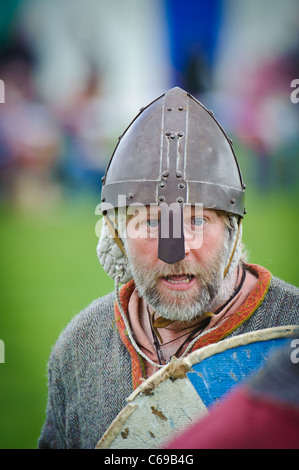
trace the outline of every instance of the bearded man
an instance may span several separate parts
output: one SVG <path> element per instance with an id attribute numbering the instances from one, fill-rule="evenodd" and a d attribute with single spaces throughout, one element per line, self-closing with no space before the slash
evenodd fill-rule
<path id="1" fill-rule="evenodd" d="M 46 420 L 39 442 L 39 448 L 94 448 L 99 440 L 113 420 L 126 404 L 126 398 L 139 384 L 168 362 L 173 356 L 182 357 L 197 349 L 233 336 L 260 329 L 299 324 L 298 289 L 276 278 L 265 268 L 247 263 L 242 246 L 242 220 L 245 214 L 244 199 L 245 187 L 232 143 L 211 112 L 184 90 L 173 88 L 140 111 L 119 140 L 107 168 L 103 181 L 101 208 L 104 220 L 97 251 L 102 266 L 115 281 L 115 292 L 95 301 L 73 319 L 59 338 L 51 354 L 49 365 L 49 394 Z M 120 283 L 125 285 L 119 290 Z"/>

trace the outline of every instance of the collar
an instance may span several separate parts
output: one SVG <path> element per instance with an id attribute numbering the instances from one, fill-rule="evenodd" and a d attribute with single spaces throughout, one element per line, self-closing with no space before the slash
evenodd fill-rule
<path id="1" fill-rule="evenodd" d="M 199 335 L 198 341 L 196 341 L 192 348 L 193 351 L 210 344 L 218 342 L 228 336 L 242 324 L 251 317 L 263 301 L 269 288 L 271 279 L 271 274 L 266 268 L 252 264 L 246 264 L 245 267 L 250 271 L 257 276 L 257 281 L 254 287 L 245 300 L 239 307 L 235 313 L 216 326 L 209 328 Z M 133 389 L 140 385 L 140 381 L 146 377 L 146 373 L 144 361 L 136 351 L 130 341 L 126 332 L 125 326 L 120 313 L 116 301 L 114 306 L 116 324 L 122 341 L 131 356 Z M 135 287 L 134 280 L 131 280 L 120 289 L 120 299 L 122 307 L 128 319 L 128 306 L 130 298 Z"/>

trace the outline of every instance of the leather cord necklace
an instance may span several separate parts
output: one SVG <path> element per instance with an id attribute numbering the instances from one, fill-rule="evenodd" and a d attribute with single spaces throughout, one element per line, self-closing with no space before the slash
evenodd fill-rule
<path id="1" fill-rule="evenodd" d="M 246 275 L 246 270 L 242 266 L 242 277 L 240 282 L 229 299 L 214 312 L 208 312 L 202 316 L 206 317 L 198 323 L 181 345 L 173 355 L 172 354 L 169 360 L 174 356 L 178 357 L 186 343 L 194 338 L 196 334 L 200 334 L 209 324 L 212 316 L 219 314 L 237 295 L 240 291 L 245 281 Z M 155 311 L 151 314 L 147 304 L 147 310 L 148 312 L 150 325 L 153 338 L 153 343 L 156 350 L 157 355 L 159 364 L 164 364 L 167 362 L 164 357 L 163 352 L 161 348 L 182 337 L 189 333 L 188 332 L 168 342 L 163 344 L 162 339 L 156 328 L 162 327 L 166 327 L 175 322 L 173 321 L 164 319 L 161 321 L 161 317 L 158 318 L 158 323 L 154 321 Z"/>

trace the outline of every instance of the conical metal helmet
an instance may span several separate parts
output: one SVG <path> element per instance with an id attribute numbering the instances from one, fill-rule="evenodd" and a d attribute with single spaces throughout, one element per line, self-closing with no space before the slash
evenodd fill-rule
<path id="1" fill-rule="evenodd" d="M 244 201 L 245 188 L 237 159 L 230 140 L 211 112 L 192 96 L 181 88 L 176 87 L 171 89 L 141 110 L 120 138 L 108 165 L 103 181 L 101 210 L 105 211 L 107 207 L 128 206 L 133 203 L 140 203 L 144 205 L 165 203 L 172 204 L 176 202 L 180 205 L 200 203 L 206 208 L 211 208 L 235 214 L 241 217 L 245 214 Z M 168 239 L 161 250 L 162 240 L 159 240 L 159 257 L 167 262 L 178 262 L 171 256 L 163 256 L 163 252 L 177 253 L 177 258 L 184 259 L 183 234 L 176 241 Z"/>

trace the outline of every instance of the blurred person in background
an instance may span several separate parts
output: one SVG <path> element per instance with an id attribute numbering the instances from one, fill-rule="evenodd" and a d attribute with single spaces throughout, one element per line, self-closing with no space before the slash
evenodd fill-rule
<path id="1" fill-rule="evenodd" d="M 100 210 L 104 217 L 102 230 L 97 250 L 99 259 L 104 269 L 115 282 L 115 291 L 95 301 L 75 317 L 61 334 L 54 347 L 49 360 L 49 393 L 46 419 L 39 441 L 39 448 L 94 448 L 99 440 L 113 420 L 126 404 L 126 397 L 143 381 L 175 357 L 184 357 L 194 350 L 230 337 L 261 329 L 285 325 L 297 325 L 299 320 L 298 288 L 274 277 L 264 267 L 247 263 L 242 242 L 242 220 L 246 212 L 244 202 L 245 186 L 231 141 L 209 110 L 188 93 L 177 87 L 170 90 L 142 109 L 120 138 L 109 163 L 103 181 Z M 119 282 L 125 285 L 119 291 Z"/>
<path id="2" fill-rule="evenodd" d="M 35 89 L 33 76 L 36 64 L 36 58 L 28 45 L 20 39 L 15 38 L 6 46 L 0 50 L 0 75 L 5 84 L 5 103 L 1 104 L 0 125 L 0 164 L 1 194 L 2 198 L 9 200 L 18 206 L 25 207 L 44 208 L 48 201 L 56 200 L 60 195 L 60 191 L 55 181 L 55 168 L 60 156 L 61 134 L 59 125 L 49 109 L 39 97 Z"/>
<path id="3" fill-rule="evenodd" d="M 257 182 L 260 188 L 267 190 L 272 187 L 289 187 L 297 183 L 298 165 L 296 156 L 299 147 L 298 130 L 297 132 L 299 122 L 298 107 L 292 105 L 290 98 L 290 85 L 292 78 L 299 76 L 298 61 L 298 48 L 288 51 L 254 68 L 248 72 L 248 78 L 242 89 L 237 121 L 235 125 L 235 131 L 238 136 L 245 144 L 247 148 L 251 148 L 256 159 L 257 175 Z"/>
<path id="4" fill-rule="evenodd" d="M 57 170 L 59 178 L 66 193 L 70 193 L 71 197 L 80 196 L 82 191 L 92 191 L 94 194 L 99 188 L 99 182 L 105 171 L 107 148 L 107 143 L 105 138 L 99 130 L 102 129 L 104 120 L 104 112 L 101 97 L 101 76 L 96 66 L 90 65 L 88 75 L 83 89 L 75 93 L 67 100 L 54 106 L 54 113 L 60 126 L 63 137 L 63 149 Z"/>
<path id="5" fill-rule="evenodd" d="M 63 196 L 71 194 L 73 198 L 79 191 L 95 191 L 99 186 L 99 179 L 103 175 L 106 162 L 106 141 L 99 132 L 103 121 L 101 97 L 99 92 L 100 78 L 98 70 L 91 66 L 89 76 L 82 92 L 76 92 L 68 100 L 53 104 L 45 103 L 39 95 L 34 80 L 37 59 L 26 42 L 15 39 L 0 51 L 0 74 L 5 84 L 6 99 L 0 115 L 0 159 L 1 197 L 12 202 L 17 206 L 26 208 L 41 209 L 50 204 L 61 201 Z"/>

